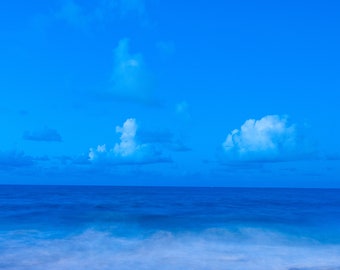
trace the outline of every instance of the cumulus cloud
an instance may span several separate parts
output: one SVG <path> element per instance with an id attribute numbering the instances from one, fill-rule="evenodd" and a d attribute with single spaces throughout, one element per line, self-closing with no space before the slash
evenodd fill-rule
<path id="1" fill-rule="evenodd" d="M 61 136 L 57 130 L 45 127 L 42 130 L 30 132 L 29 131 L 25 131 L 22 137 L 23 137 L 24 140 L 36 141 L 55 142 L 60 142 L 62 141 L 62 137 Z"/>
<path id="2" fill-rule="evenodd" d="M 247 120 L 241 127 L 240 129 L 235 129 L 227 135 L 226 139 L 223 143 L 223 148 L 230 158 L 238 160 L 278 160 L 291 158 L 297 154 L 298 140 L 296 129 L 294 125 L 289 125 L 286 117 L 275 115 L 268 115 L 258 120 L 252 119 Z"/>
<path id="3" fill-rule="evenodd" d="M 120 98 L 125 99 L 136 101 L 149 102 L 152 98 L 152 80 L 151 75 L 147 69 L 142 54 L 131 54 L 129 51 L 129 39 L 122 39 L 117 46 L 114 51 L 114 65 L 112 77 L 112 86 L 111 93 Z"/>
<path id="4" fill-rule="evenodd" d="M 116 131 L 117 133 L 121 133 L 120 139 L 120 143 L 116 143 L 113 149 L 113 150 L 116 155 L 127 156 L 131 155 L 131 154 L 135 153 L 138 148 L 138 146 L 135 141 L 135 139 L 137 128 L 136 120 L 132 118 L 126 120 L 122 127 L 118 126 L 116 127 Z"/>
<path id="5" fill-rule="evenodd" d="M 116 132 L 121 134 L 119 142 L 115 144 L 113 148 L 109 148 L 106 144 L 99 145 L 95 148 L 90 148 L 88 159 L 94 162 L 102 162 L 114 164 L 142 164 L 163 162 L 167 162 L 171 161 L 170 158 L 164 156 L 161 150 L 151 143 L 138 143 L 136 137 L 138 127 L 135 118 L 129 118 L 124 122 L 123 126 L 116 126 Z"/>

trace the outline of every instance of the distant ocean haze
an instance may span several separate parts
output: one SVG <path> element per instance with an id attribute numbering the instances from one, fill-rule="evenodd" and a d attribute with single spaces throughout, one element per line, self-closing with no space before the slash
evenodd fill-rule
<path id="1" fill-rule="evenodd" d="M 260 269 L 319 270 L 340 269 L 340 189 L 287 189 L 221 188 L 155 187 L 61 186 L 0 186 L 0 270 L 80 269 L 100 270 L 113 269 Z"/>

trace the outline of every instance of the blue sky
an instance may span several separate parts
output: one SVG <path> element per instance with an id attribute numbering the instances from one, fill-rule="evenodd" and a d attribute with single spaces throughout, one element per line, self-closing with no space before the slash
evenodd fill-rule
<path id="1" fill-rule="evenodd" d="M 2 4 L 0 11 L 0 121 L 2 128 L 0 135 L 0 184 L 79 184 L 237 186 L 340 187 L 340 124 L 339 118 L 340 82 L 340 4 L 336 1 L 199 1 L 117 0 L 79 1 L 75 0 L 27 1 L 12 0 Z"/>

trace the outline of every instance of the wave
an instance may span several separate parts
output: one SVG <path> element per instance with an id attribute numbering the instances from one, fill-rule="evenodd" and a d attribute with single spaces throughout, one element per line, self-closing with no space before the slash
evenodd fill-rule
<path id="1" fill-rule="evenodd" d="M 241 228 L 236 231 L 212 228 L 197 233 L 160 231 L 151 233 L 147 236 L 143 233 L 139 235 L 119 237 L 112 231 L 102 231 L 94 229 L 88 229 L 80 233 L 61 236 L 53 232 L 29 231 L 13 231 L 0 234 L 0 269 L 7 270 L 48 270 L 72 269 L 105 270 L 118 269 L 122 270 L 133 269 L 163 269 L 167 270 L 184 269 L 202 270 L 207 269 L 223 270 L 228 269 L 237 270 L 241 269 L 256 270 L 260 269 L 277 270 L 340 270 L 340 245 L 330 244 L 323 244 L 310 239 L 294 237 L 271 231 L 267 231 L 255 228 Z"/>

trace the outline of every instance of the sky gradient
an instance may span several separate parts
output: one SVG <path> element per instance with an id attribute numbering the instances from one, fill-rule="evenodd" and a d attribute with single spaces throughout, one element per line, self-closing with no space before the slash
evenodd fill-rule
<path id="1" fill-rule="evenodd" d="M 174 185 L 209 186 L 302 187 L 340 187 L 340 106 L 340 4 L 336 1 L 200 1 L 118 0 L 78 1 L 74 0 L 28 1 L 13 0 L 3 3 L 0 13 L 0 121 L 2 128 L 0 135 L 0 184 Z"/>

